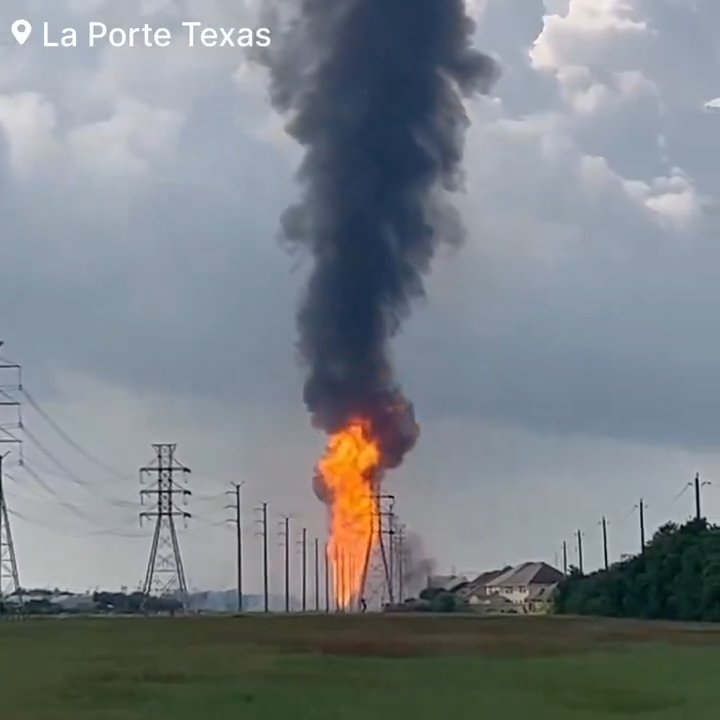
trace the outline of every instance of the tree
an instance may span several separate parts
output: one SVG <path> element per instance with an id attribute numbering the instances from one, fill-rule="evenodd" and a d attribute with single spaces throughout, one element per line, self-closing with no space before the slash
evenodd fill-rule
<path id="1" fill-rule="evenodd" d="M 555 613 L 697 621 L 720 621 L 720 528 L 710 525 L 704 520 L 694 520 L 682 526 L 670 523 L 660 528 L 646 547 L 643 554 L 613 565 L 608 571 L 602 571 L 583 576 L 573 572 L 559 587 L 555 597 Z"/>

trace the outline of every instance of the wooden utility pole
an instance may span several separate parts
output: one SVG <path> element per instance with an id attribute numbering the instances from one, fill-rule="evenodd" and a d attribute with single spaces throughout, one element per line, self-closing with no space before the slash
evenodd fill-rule
<path id="1" fill-rule="evenodd" d="M 645 532 L 645 514 L 644 512 L 647 506 L 646 505 L 643 498 L 641 498 L 638 508 L 639 508 L 640 537 L 641 545 L 641 554 L 644 554 L 645 550 L 646 541 Z"/>
<path id="2" fill-rule="evenodd" d="M 404 524 L 399 526 L 397 540 L 398 564 L 398 596 L 400 604 L 404 602 L 404 583 L 405 567 L 404 544 L 405 538 L 404 534 L 405 530 Z"/>
<path id="3" fill-rule="evenodd" d="M 583 547 L 582 542 L 582 534 L 581 530 L 577 530 L 577 535 L 578 551 L 579 569 L 581 574 L 584 574 Z"/>
<path id="4" fill-rule="evenodd" d="M 262 503 L 262 525 L 263 555 L 263 585 L 264 607 L 264 612 L 269 614 L 269 583 L 268 579 L 269 573 L 268 542 L 268 502 Z"/>
<path id="5" fill-rule="evenodd" d="M 320 570 L 319 557 L 319 538 L 314 538 L 314 558 L 315 572 L 314 576 L 315 586 L 315 611 L 320 612 L 320 578 L 319 574 Z"/>
<path id="6" fill-rule="evenodd" d="M 304 614 L 307 610 L 307 528 L 302 528 L 302 603 L 302 611 Z"/>
<path id="7" fill-rule="evenodd" d="M 333 571 L 334 585 L 335 608 L 336 612 L 340 612 L 340 580 L 341 576 L 340 569 L 340 559 L 337 544 L 335 546 Z"/>
<path id="8" fill-rule="evenodd" d="M 241 489 L 245 483 L 241 483 L 233 483 L 233 490 L 229 492 L 234 496 L 234 502 L 231 508 L 235 511 L 236 539 L 237 565 L 237 611 L 242 614 L 244 608 L 243 599 L 243 551 L 242 532 Z"/>
<path id="9" fill-rule="evenodd" d="M 608 544 L 607 525 L 607 521 L 605 516 L 603 516 L 602 521 L 602 531 L 603 547 L 604 565 L 606 572 L 609 568 Z"/>
<path id="10" fill-rule="evenodd" d="M 566 578 L 568 575 L 568 554 L 567 541 L 563 541 L 563 572 Z"/>
<path id="11" fill-rule="evenodd" d="M 329 563 L 328 555 L 329 551 L 328 544 L 326 541 L 325 545 L 324 558 L 324 572 L 325 594 L 325 612 L 328 613 L 330 612 L 330 586 Z"/>
<path id="12" fill-rule="evenodd" d="M 285 612 L 290 613 L 290 520 L 289 516 L 282 516 L 284 530 L 282 534 L 284 541 L 284 548 L 285 552 L 284 561 L 284 581 L 285 603 Z"/>

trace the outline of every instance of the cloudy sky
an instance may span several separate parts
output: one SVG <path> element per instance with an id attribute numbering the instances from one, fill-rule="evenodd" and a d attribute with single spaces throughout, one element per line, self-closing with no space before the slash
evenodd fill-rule
<path id="1" fill-rule="evenodd" d="M 564 539 L 574 560 L 573 532 L 584 531 L 587 566 L 601 563 L 599 519 L 608 515 L 613 557 L 638 548 L 633 506 L 645 497 L 649 526 L 691 514 L 691 493 L 675 498 L 697 471 L 715 484 L 705 489 L 705 507 L 712 520 L 720 515 L 720 383 L 718 203 L 720 175 L 713 151 L 720 136 L 720 115 L 702 111 L 705 101 L 720 95 L 720 4 L 709 0 L 475 0 L 478 46 L 499 58 L 505 72 L 491 97 L 472 103 L 466 158 L 466 193 L 457 199 L 469 231 L 465 247 L 437 257 L 425 302 L 418 306 L 396 346 L 397 367 L 422 423 L 421 443 L 389 482 L 407 526 L 421 535 L 439 570 L 473 571 L 529 559 L 555 560 Z M 222 588 L 233 584 L 233 534 L 223 524 L 228 483 L 245 480 L 249 589 L 260 589 L 252 508 L 270 502 L 273 555 L 279 566 L 278 516 L 289 513 L 314 536 L 323 532 L 324 516 L 308 480 L 324 439 L 310 428 L 301 399 L 303 374 L 295 359 L 294 311 L 309 265 L 278 243 L 278 215 L 296 196 L 292 177 L 300 155 L 267 103 L 264 74 L 234 49 L 44 49 L 35 39 L 19 49 L 8 32 L 16 17 L 63 26 L 102 20 L 122 26 L 199 19 L 218 25 L 258 24 L 251 0 L 6 0 L 0 9 L 0 334 L 4 355 L 23 364 L 25 389 L 75 441 L 115 472 L 88 461 L 25 402 L 25 458 L 47 487 L 9 458 L 8 494 L 23 584 L 71 587 L 138 585 L 149 549 L 149 530 L 137 528 L 138 468 L 151 459 L 153 442 L 177 442 L 179 459 L 192 468 L 193 518 L 181 539 L 191 587 Z"/>

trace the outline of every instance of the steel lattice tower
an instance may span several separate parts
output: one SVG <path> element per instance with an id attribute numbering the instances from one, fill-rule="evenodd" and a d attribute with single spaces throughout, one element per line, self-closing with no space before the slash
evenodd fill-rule
<path id="1" fill-rule="evenodd" d="M 0 456 L 0 606 L 4 598 L 18 592 L 20 588 L 18 569 L 6 500 L 3 488 L 3 460 L 4 456 Z"/>
<path id="2" fill-rule="evenodd" d="M 19 573 L 12 533 L 6 495 L 4 491 L 3 462 L 7 454 L 0 454 L 0 609 L 4 598 L 20 591 Z M 15 363 L 8 362 L 0 357 L 0 371 L 9 371 L 17 374 L 17 382 L 12 384 L 0 383 L 0 408 L 10 409 L 14 416 L 11 423 L 5 423 L 11 418 L 3 417 L 0 421 L 0 446 L 7 444 L 16 444 L 22 449 L 21 440 L 10 431 L 22 428 L 21 406 L 19 402 L 10 395 L 8 390 L 19 390 L 22 385 L 21 366 Z M 0 347 L 4 344 L 0 340 Z"/>
<path id="3" fill-rule="evenodd" d="M 394 603 L 393 561 L 392 556 L 392 543 L 388 550 L 384 536 L 389 533 L 384 527 L 384 518 L 393 516 L 395 497 L 388 495 L 381 495 L 377 489 L 373 494 L 375 511 L 372 518 L 372 527 L 369 536 L 367 551 L 362 577 L 360 597 L 365 599 L 369 607 L 381 608 L 385 602 Z"/>
<path id="4" fill-rule="evenodd" d="M 180 518 L 184 521 L 190 518 L 191 514 L 179 508 L 176 502 L 178 496 L 185 502 L 192 493 L 185 487 L 190 470 L 176 461 L 175 456 L 176 444 L 154 444 L 156 459 L 154 464 L 140 469 L 141 484 L 149 476 L 155 477 L 152 487 L 141 490 L 141 500 L 151 496 L 154 502 L 154 509 L 141 513 L 140 519 L 155 518 L 155 525 L 148 564 L 143 587 L 143 593 L 146 599 L 154 593 L 161 596 L 176 595 L 187 609 L 188 591 L 178 538 L 175 519 Z"/>

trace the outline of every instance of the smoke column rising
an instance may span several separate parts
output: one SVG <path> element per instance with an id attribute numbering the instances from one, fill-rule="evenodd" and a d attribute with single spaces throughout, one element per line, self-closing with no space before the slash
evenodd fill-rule
<path id="1" fill-rule="evenodd" d="M 464 0 L 298 0 L 296 13 L 280 43 L 280 52 L 271 63 L 273 100 L 277 109 L 289 115 L 287 130 L 306 150 L 297 178 L 302 188 L 301 201 L 283 215 L 283 231 L 290 242 L 312 252 L 314 267 L 298 317 L 300 353 L 309 370 L 304 395 L 315 425 L 332 434 L 358 417 L 368 420 L 382 450 L 384 467 L 396 466 L 415 441 L 416 431 L 411 405 L 404 399 L 395 378 L 388 345 L 409 312 L 412 299 L 424 295 L 423 280 L 438 243 L 461 241 L 462 229 L 456 213 L 445 203 L 445 192 L 459 189 L 464 135 L 469 122 L 461 99 L 476 92 L 487 92 L 497 74 L 494 61 L 472 48 L 473 23 L 467 15 Z"/>

